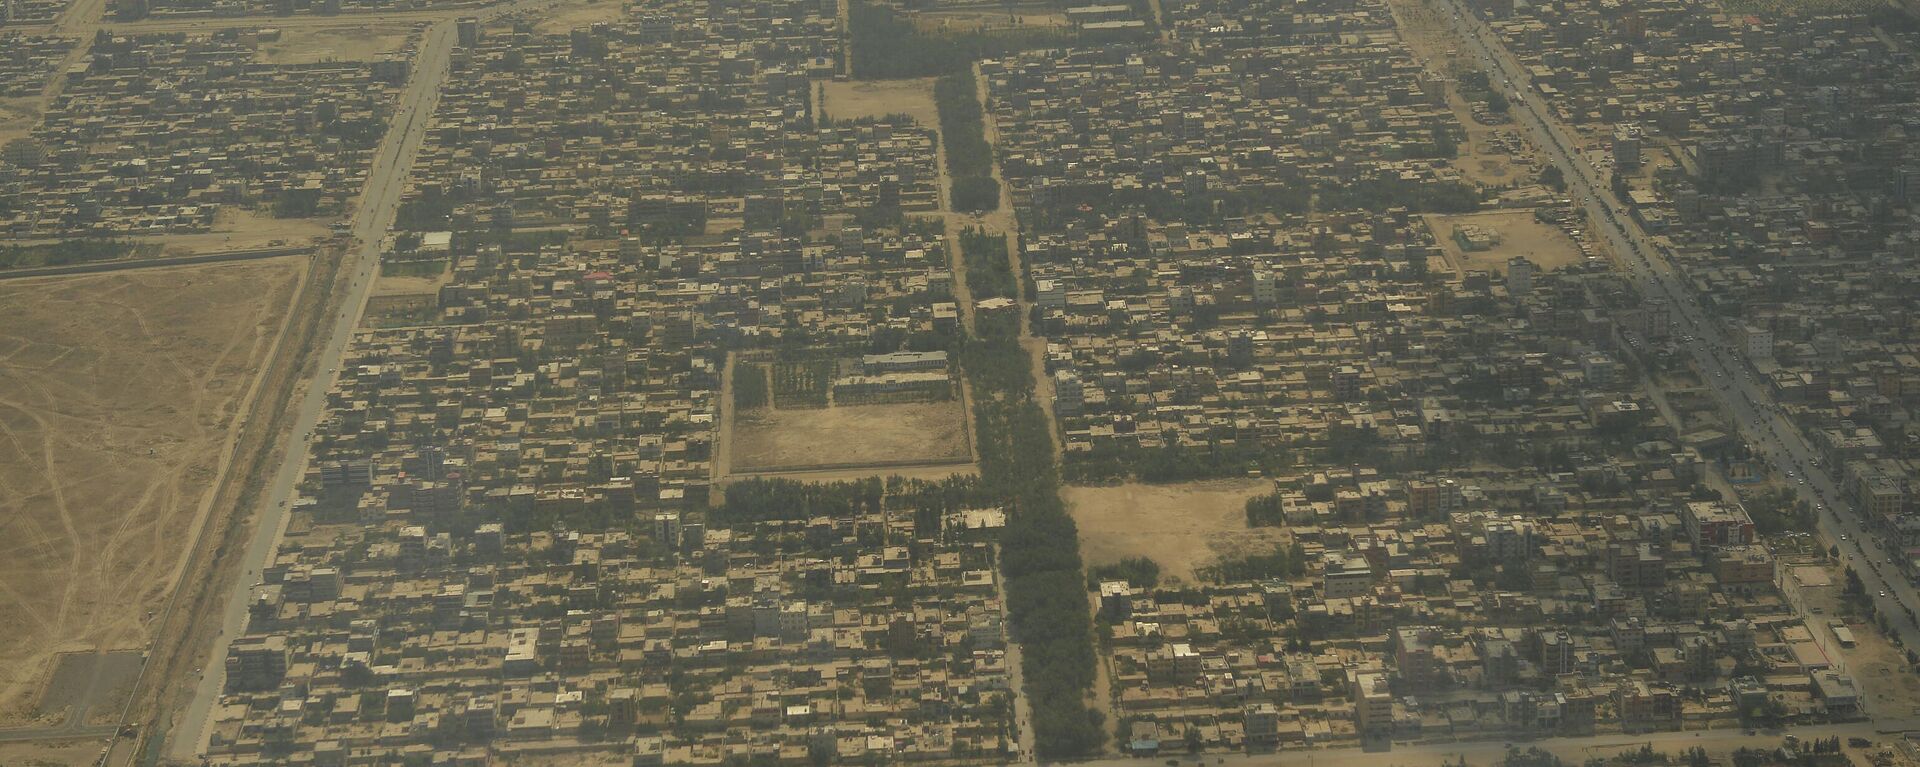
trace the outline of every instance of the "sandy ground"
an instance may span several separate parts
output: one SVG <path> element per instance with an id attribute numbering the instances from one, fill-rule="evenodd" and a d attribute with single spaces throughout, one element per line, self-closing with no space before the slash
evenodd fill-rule
<path id="1" fill-rule="evenodd" d="M 1432 233 L 1456 271 L 1483 270 L 1499 274 L 1505 274 L 1508 259 L 1516 255 L 1526 256 L 1542 272 L 1581 262 L 1584 258 L 1575 242 L 1555 225 L 1535 221 L 1531 208 L 1456 215 L 1429 214 L 1424 217 Z M 1453 238 L 1454 227 L 1462 224 L 1472 224 L 1498 233 L 1500 242 L 1487 251 L 1463 252 Z"/>
<path id="2" fill-rule="evenodd" d="M 731 467 L 734 472 L 763 471 L 773 467 L 796 468 L 889 462 L 934 461 L 960 462 L 970 458 L 961 400 L 934 403 L 854 405 L 815 409 L 759 410 L 737 414 L 732 428 Z"/>
<path id="3" fill-rule="evenodd" d="M 502 758 L 502 763 L 511 767 L 625 767 L 632 764 L 633 759 L 630 755 L 597 753 L 571 753 L 569 754 L 523 755 L 510 755 Z"/>
<path id="4" fill-rule="evenodd" d="M 222 454 L 233 414 L 270 348 L 304 263 L 298 258 L 12 282 L 0 287 L 7 320 L 0 327 L 0 542 L 0 635 L 10 639 L 0 645 L 0 725 L 29 720 L 56 654 L 72 651 L 144 648 L 150 641 L 147 615 L 158 608 L 185 553 L 184 543 Z"/>
<path id="5" fill-rule="evenodd" d="M 1444 78 L 1447 104 L 1467 133 L 1467 141 L 1461 144 L 1459 156 L 1451 162 L 1471 180 L 1491 187 L 1530 181 L 1537 176 L 1539 162 L 1530 156 L 1534 149 L 1520 140 L 1512 124 L 1484 125 L 1475 120 L 1470 104 L 1457 89 L 1458 77 L 1474 68 L 1472 58 L 1463 52 L 1468 48 L 1453 32 L 1450 24 L 1424 0 L 1392 0 L 1390 5 L 1396 20 L 1396 29 L 1413 56 L 1435 74 Z"/>
<path id="6" fill-rule="evenodd" d="M 160 245 L 166 255 L 179 255 L 271 247 L 308 245 L 331 236 L 329 228 L 333 218 L 278 219 L 267 214 L 229 205 L 218 210 L 212 232 L 197 234 L 144 236 L 131 239 Z"/>
<path id="7" fill-rule="evenodd" d="M 594 0 L 595 1 L 577 5 L 569 4 L 553 11 L 549 15 L 543 16 L 535 26 L 535 32 L 539 34 L 563 34 L 575 28 L 588 26 L 600 22 L 612 22 L 624 18 L 623 3 L 618 0 Z"/>
<path id="8" fill-rule="evenodd" d="M 850 120 L 865 117 L 882 117 L 895 114 L 906 114 L 922 125 L 935 127 L 939 125 L 938 114 L 932 91 L 934 78 L 868 81 L 822 81 L 819 85 L 824 97 L 823 112 L 834 120 Z"/>
<path id="9" fill-rule="evenodd" d="M 1042 5 L 1015 6 L 1011 16 L 1003 7 L 991 9 L 960 9 L 927 11 L 915 15 L 916 24 L 923 29 L 946 32 L 957 32 L 984 29 L 1033 28 L 1062 28 L 1068 25 L 1065 14 Z"/>
<path id="10" fill-rule="evenodd" d="M 283 28 L 280 40 L 260 43 L 255 54 L 258 60 L 268 64 L 293 65 L 337 61 L 375 61 L 402 49 L 408 36 L 405 32 L 394 32 L 392 27 L 363 26 L 311 29 Z"/>
<path id="11" fill-rule="evenodd" d="M 373 289 L 374 296 L 401 296 L 422 295 L 437 296 L 440 288 L 452 281 L 452 270 L 443 268 L 439 275 L 433 276 L 377 276 Z"/>
<path id="12" fill-rule="evenodd" d="M 104 746 L 97 738 L 71 741 L 14 743 L 0 743 L 0 765 L 28 767 L 93 765 Z"/>
<path id="13" fill-rule="evenodd" d="M 1847 618 L 1847 625 L 1857 641 L 1854 648 L 1841 650 L 1845 670 L 1860 684 L 1869 714 L 1877 718 L 1900 718 L 1920 716 L 1920 676 L 1908 671 L 1903 650 L 1892 645 L 1872 622 L 1861 617 Z M 1841 617 L 1844 613 L 1842 588 L 1845 581 L 1844 569 L 1830 566 L 1827 573 L 1833 584 L 1831 588 L 1808 590 L 1806 604 L 1823 608 L 1823 614 L 1808 616 L 1810 625 Z"/>
<path id="14" fill-rule="evenodd" d="M 0 99 L 0 146 L 12 140 L 29 136 L 33 127 L 38 123 L 42 100 L 37 98 Z"/>
<path id="15" fill-rule="evenodd" d="M 1245 523 L 1245 500 L 1271 490 L 1271 483 L 1260 480 L 1221 480 L 1164 485 L 1133 483 L 1110 486 L 1067 486 L 1063 494 L 1079 529 L 1084 563 L 1092 566 L 1145 555 L 1159 564 L 1163 573 L 1192 583 L 1195 570 L 1223 557 L 1268 551 L 1284 537 L 1279 528 L 1248 529 Z"/>

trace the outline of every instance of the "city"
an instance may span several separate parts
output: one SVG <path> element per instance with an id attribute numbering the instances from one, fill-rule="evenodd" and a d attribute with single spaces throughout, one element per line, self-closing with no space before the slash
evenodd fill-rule
<path id="1" fill-rule="evenodd" d="M 1862 0 L 1157 0 L 1112 4 L 938 0 L 0 1 L 0 524 L 9 550 L 0 596 L 0 764 L 375 765 L 1095 764 L 1628 765 L 1920 765 L 1920 453 L 1920 143 L 1920 10 Z"/>

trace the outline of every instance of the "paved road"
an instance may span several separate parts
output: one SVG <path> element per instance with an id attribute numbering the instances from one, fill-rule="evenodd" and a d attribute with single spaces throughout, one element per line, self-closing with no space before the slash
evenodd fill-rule
<path id="1" fill-rule="evenodd" d="M 44 267 L 33 267 L 0 271 L 0 281 L 39 277 L 119 271 L 282 257 L 296 255 L 310 255 L 316 249 L 312 246 L 298 246 L 229 251 L 179 256 L 165 256 L 150 258 L 135 258 Z"/>
<path id="2" fill-rule="evenodd" d="M 326 415 L 326 395 L 337 375 L 378 273 L 380 242 L 396 218 L 407 179 L 450 71 L 451 53 L 457 40 L 454 15 L 449 13 L 427 31 L 413 62 L 413 72 L 397 103 L 395 115 L 376 155 L 350 229 L 355 242 L 340 275 L 351 282 L 315 363 L 315 377 L 296 406 L 293 433 L 282 463 L 262 497 L 261 517 L 242 560 L 248 567 L 236 581 L 221 613 L 221 630 L 183 714 L 168 737 L 167 754 L 176 759 L 193 759 L 206 750 L 212 709 L 224 686 L 224 660 L 230 640 L 244 632 L 247 598 L 284 531 L 290 505 L 310 457 L 310 436 Z M 466 14 L 485 19 L 553 6 L 562 0 L 521 0 Z M 318 22 L 332 17 L 309 17 Z"/>
<path id="3" fill-rule="evenodd" d="M 427 24 L 463 16 L 482 15 L 474 8 L 461 8 L 317 16 L 271 17 L 258 16 L 178 19 L 164 18 L 129 21 L 104 21 L 100 27 L 118 35 L 164 33 L 205 33 L 229 28 L 248 29 L 270 27 L 282 29 L 309 29 L 375 27 L 402 27 L 414 24 Z"/>
<path id="4" fill-rule="evenodd" d="M 1076 763 L 1084 767 L 1144 767 L 1175 759 L 1183 767 L 1190 765 L 1223 765 L 1227 767 L 1271 767 L 1275 765 L 1297 765 L 1301 767 L 1437 767 L 1443 762 L 1464 757 L 1469 764 L 1481 767 L 1497 764 L 1507 750 L 1508 742 L 1490 740 L 1466 743 L 1396 746 L 1390 751 L 1366 752 L 1356 748 L 1316 749 L 1287 749 L 1271 755 L 1207 755 L 1202 758 L 1167 755 L 1152 759 L 1116 758 Z M 1552 752 L 1568 764 L 1583 764 L 1588 757 L 1615 755 L 1650 744 L 1656 751 L 1675 753 L 1698 745 L 1714 753 L 1745 747 L 1780 745 L 1783 735 L 1747 734 L 1737 729 L 1701 731 L 1549 738 L 1511 744 L 1520 748 L 1536 747 Z M 1884 742 L 1887 733 L 1903 731 L 1865 723 L 1794 728 L 1789 731 L 1801 739 L 1863 737 Z"/>
<path id="5" fill-rule="evenodd" d="M 117 729 L 112 725 L 85 726 L 87 715 L 100 694 L 100 687 L 107 664 L 105 652 L 96 652 L 88 665 L 88 677 L 86 687 L 73 698 L 61 723 L 55 726 L 0 730 L 0 742 L 23 742 L 47 740 L 77 740 L 89 738 L 105 738 Z M 62 663 L 70 662 L 64 658 Z"/>
<path id="6" fill-rule="evenodd" d="M 1896 549 L 1882 546 L 1881 534 L 1865 526 L 1821 463 L 1816 450 L 1786 416 L 1731 334 L 1703 310 L 1661 248 L 1632 220 L 1626 208 L 1606 192 L 1610 187 L 1600 167 L 1576 154 L 1576 143 L 1526 77 L 1526 71 L 1494 32 L 1457 0 L 1442 0 L 1452 11 L 1453 24 L 1497 87 L 1507 88 L 1516 115 L 1561 171 L 1646 297 L 1665 297 L 1671 306 L 1678 330 L 1699 371 L 1756 452 L 1770 462 L 1778 474 L 1794 482 L 1801 500 L 1817 510 L 1817 528 L 1829 544 L 1840 543 L 1847 561 L 1858 572 L 1879 611 L 1889 616 L 1898 639 L 1907 646 L 1920 645 L 1920 626 L 1911 607 L 1920 603 L 1920 596 L 1892 561 Z"/>
<path id="7" fill-rule="evenodd" d="M 205 751 L 211 710 L 224 685 L 224 659 L 231 639 L 245 632 L 247 599 L 261 569 L 268 560 L 284 528 L 290 504 L 310 456 L 310 435 L 325 415 L 326 397 L 362 314 L 377 273 L 381 239 L 395 219 L 410 168 L 418 152 L 450 66 L 450 52 L 456 39 L 453 21 L 442 21 L 428 31 L 409 81 L 398 102 L 393 123 L 378 151 L 350 231 L 355 241 L 340 275 L 351 283 L 315 363 L 316 376 L 297 405 L 292 442 L 286 449 L 284 460 L 262 497 L 265 507 L 245 553 L 246 573 L 235 585 L 221 613 L 221 633 L 204 664 L 190 701 L 171 738 L 168 751 L 173 758 L 190 759 Z"/>

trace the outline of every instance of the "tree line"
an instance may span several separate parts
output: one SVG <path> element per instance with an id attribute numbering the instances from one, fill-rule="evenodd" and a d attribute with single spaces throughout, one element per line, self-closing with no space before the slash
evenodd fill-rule
<path id="1" fill-rule="evenodd" d="M 999 201 L 999 185 L 991 176 L 992 150 L 984 131 L 984 111 L 977 94 L 977 83 L 970 65 L 935 81 L 934 93 L 944 145 L 947 170 L 952 180 L 951 197 L 954 209 L 964 211 L 990 211 L 998 208 Z"/>
<path id="2" fill-rule="evenodd" d="M 0 268 L 25 268 L 47 266 L 57 266 L 123 258 L 131 254 L 135 248 L 133 242 L 111 239 L 89 238 L 85 239 L 67 240 L 50 244 L 0 246 Z"/>
<path id="3" fill-rule="evenodd" d="M 974 300 L 998 297 L 1016 298 L 1016 282 L 1011 270 L 1006 237 L 969 226 L 961 232 L 959 239 L 961 249 L 967 264 L 967 286 Z"/>
<path id="4" fill-rule="evenodd" d="M 751 478 L 729 484 L 725 490 L 724 504 L 708 513 L 717 526 L 727 527 L 774 520 L 804 520 L 816 517 L 848 517 L 881 511 L 886 488 L 879 478 L 827 483 L 813 483 L 781 478 Z"/>
<path id="5" fill-rule="evenodd" d="M 860 79 L 887 79 L 941 76 L 969 70 L 975 60 L 1000 57 L 1020 51 L 1061 45 L 1070 39 L 1065 33 L 1046 29 L 1002 30 L 994 32 L 925 33 L 890 7 L 856 0 L 849 7 L 850 54 L 853 74 Z"/>
<path id="6" fill-rule="evenodd" d="M 1033 383 L 1029 359 L 1018 344 L 1017 332 L 966 338 L 959 358 L 973 394 L 975 431 L 980 457 L 980 489 L 1007 509 L 1007 527 L 1001 532 L 1000 567 L 1005 586 L 1012 638 L 1021 645 L 1025 693 L 1031 703 L 1036 755 L 1049 761 L 1095 754 L 1106 737 L 1104 715 L 1085 704 L 1096 674 L 1093 628 L 1075 524 L 1059 492 L 1061 480 L 1045 411 L 1032 399 Z M 1014 279 L 1008 260 L 982 260 L 999 272 L 990 279 L 1010 285 Z"/>

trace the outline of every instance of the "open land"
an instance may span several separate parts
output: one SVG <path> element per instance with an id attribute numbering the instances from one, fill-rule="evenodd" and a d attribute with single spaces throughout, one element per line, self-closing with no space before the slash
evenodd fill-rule
<path id="1" fill-rule="evenodd" d="M 1828 565 L 1819 567 L 1832 585 L 1801 590 L 1806 607 L 1820 612 L 1808 616 L 1810 630 L 1823 631 L 1825 622 L 1836 619 L 1843 620 L 1857 641 L 1854 648 L 1841 649 L 1834 643 L 1826 644 L 1841 654 L 1840 663 L 1860 684 L 1868 708 L 1875 717 L 1904 718 L 1920 715 L 1920 677 L 1912 673 L 1903 656 L 1904 650 L 1895 646 L 1861 614 L 1848 608 L 1843 597 L 1842 586 L 1845 582 L 1844 567 Z"/>
<path id="2" fill-rule="evenodd" d="M 395 27 L 364 26 L 285 30 L 279 40 L 260 44 L 257 52 L 260 62 L 279 65 L 294 65 L 341 61 L 374 61 L 401 50 L 409 35 L 392 31 Z"/>
<path id="3" fill-rule="evenodd" d="M 1135 557 L 1147 557 L 1159 564 L 1163 573 L 1193 582 L 1196 571 L 1222 558 L 1270 551 L 1283 537 L 1278 528 L 1247 528 L 1244 508 L 1246 500 L 1272 489 L 1269 482 L 1257 480 L 1219 480 L 1165 485 L 1130 483 L 1107 486 L 1068 486 L 1063 492 L 1079 530 L 1083 558 L 1089 567 Z"/>
<path id="4" fill-rule="evenodd" d="M 49 767 L 91 764 L 97 759 L 103 747 L 98 737 L 66 741 L 45 741 L 0 743 L 0 763 L 12 767 Z"/>
<path id="5" fill-rule="evenodd" d="M 169 592 L 232 431 L 232 420 L 278 333 L 301 272 L 299 259 L 275 260 L 25 281 L 0 286 L 0 306 L 8 307 L 8 321 L 0 330 L 0 540 L 8 541 L 0 567 L 0 631 L 15 639 L 0 648 L 0 721 L 12 723 L 34 718 L 36 701 L 59 653 L 142 648 L 150 641 L 148 618 Z"/>
<path id="6" fill-rule="evenodd" d="M 1548 271 L 1579 263 L 1583 257 L 1576 243 L 1563 231 L 1552 224 L 1536 221 L 1531 210 L 1521 209 L 1457 215 L 1430 214 L 1424 217 L 1454 271 L 1482 270 L 1504 275 L 1508 259 L 1516 255 L 1527 257 L 1539 270 Z M 1487 250 L 1469 252 L 1462 250 L 1453 236 L 1455 228 L 1462 225 L 1478 226 L 1497 235 L 1499 241 Z"/>
<path id="7" fill-rule="evenodd" d="M 938 126 L 938 114 L 932 92 L 934 78 L 868 81 L 826 81 L 819 84 L 824 98 L 823 108 L 825 113 L 836 120 L 848 120 L 864 118 L 877 118 L 899 114 L 908 115 L 921 125 Z"/>
<path id="8" fill-rule="evenodd" d="M 896 404 L 848 405 L 810 409 L 761 409 L 736 414 L 732 427 L 732 469 L 739 473 L 865 465 L 956 463 L 967 461 L 970 456 L 962 403 L 957 399 L 943 402 Z"/>
<path id="9" fill-rule="evenodd" d="M 547 14 L 543 14 L 535 26 L 535 32 L 541 34 L 565 34 L 576 28 L 585 27 L 597 23 L 618 21 L 625 15 L 624 4 L 618 0 L 590 0 L 584 3 L 564 5 Z"/>
<path id="10" fill-rule="evenodd" d="M 284 246 L 302 246 L 312 244 L 329 236 L 328 218 L 277 218 L 262 212 L 248 210 L 235 206 L 225 206 L 216 213 L 212 230 L 206 233 L 194 234 L 177 234 L 137 237 L 139 241 L 159 244 L 166 255 L 175 255 Z"/>
<path id="11" fill-rule="evenodd" d="M 968 9 L 950 8 L 920 13 L 915 18 L 921 29 L 952 33 L 991 29 L 1062 28 L 1068 26 L 1065 15 L 1052 7 L 1040 4 L 1015 5 L 1010 11 L 1003 6 Z"/>

